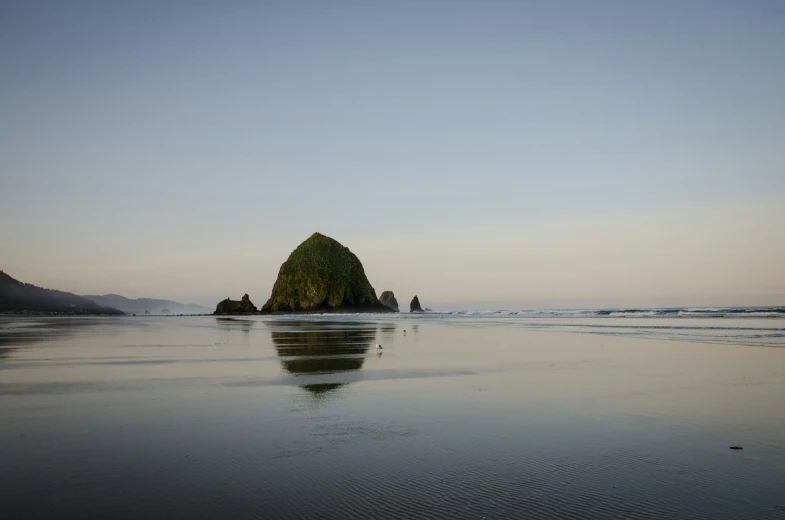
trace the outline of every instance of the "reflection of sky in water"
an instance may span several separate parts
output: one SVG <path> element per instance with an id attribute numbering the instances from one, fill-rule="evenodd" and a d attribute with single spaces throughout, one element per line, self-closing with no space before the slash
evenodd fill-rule
<path id="1" fill-rule="evenodd" d="M 657 318 L 542 318 L 540 319 L 512 319 L 504 321 L 526 328 L 561 331 L 588 334 L 595 334 L 706 343 L 730 344 L 750 346 L 785 347 L 785 323 L 778 319 L 758 319 L 746 318 L 732 319 L 690 318 L 661 319 Z"/>
<path id="2" fill-rule="evenodd" d="M 0 347 L 26 345 L 48 341 L 67 338 L 98 324 L 102 323 L 100 318 L 18 318 L 14 319 L 9 317 L 0 321 Z"/>

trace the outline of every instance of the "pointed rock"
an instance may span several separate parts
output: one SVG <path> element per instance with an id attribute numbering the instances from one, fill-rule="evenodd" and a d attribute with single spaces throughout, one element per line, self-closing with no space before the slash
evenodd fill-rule
<path id="1" fill-rule="evenodd" d="M 250 300 L 249 295 L 245 294 L 239 302 L 228 298 L 218 303 L 214 314 L 218 315 L 237 314 L 252 314 L 258 311 L 257 309 Z"/>
<path id="2" fill-rule="evenodd" d="M 348 249 L 333 239 L 318 233 L 315 233 L 294 250 L 281 267 L 270 298 L 261 311 L 282 313 L 295 312 L 390 312 L 390 309 L 379 301 L 373 288 L 367 278 L 360 260 Z"/>
<path id="3" fill-rule="evenodd" d="M 417 295 L 415 295 L 410 304 L 410 312 L 424 312 L 421 306 Z"/>
<path id="4" fill-rule="evenodd" d="M 394 294 L 392 291 L 383 291 L 379 298 L 380 302 L 391 309 L 397 312 L 399 311 L 399 306 Z"/>

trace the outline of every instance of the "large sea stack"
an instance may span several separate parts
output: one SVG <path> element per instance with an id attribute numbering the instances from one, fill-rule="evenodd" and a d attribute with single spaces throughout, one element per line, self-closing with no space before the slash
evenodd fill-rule
<path id="1" fill-rule="evenodd" d="M 270 298 L 262 308 L 262 312 L 285 313 L 310 312 L 391 312 L 391 309 L 384 305 L 378 300 L 374 289 L 369 282 L 359 259 L 348 249 L 333 239 L 318 233 L 315 233 L 294 250 L 281 267 Z"/>
<path id="2" fill-rule="evenodd" d="M 249 295 L 245 294 L 240 301 L 232 300 L 228 298 L 218 303 L 214 314 L 219 315 L 250 314 L 257 312 L 257 309 L 250 300 Z"/>
<path id="3" fill-rule="evenodd" d="M 379 297 L 380 302 L 391 309 L 397 312 L 399 311 L 399 306 L 394 294 L 392 291 L 384 291 Z"/>
<path id="4" fill-rule="evenodd" d="M 417 295 L 415 295 L 410 304 L 410 312 L 424 312 L 421 306 Z"/>

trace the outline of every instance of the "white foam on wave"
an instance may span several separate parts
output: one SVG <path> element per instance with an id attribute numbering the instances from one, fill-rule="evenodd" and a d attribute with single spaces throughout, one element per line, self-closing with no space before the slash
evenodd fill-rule
<path id="1" fill-rule="evenodd" d="M 493 317 L 546 318 L 785 318 L 785 308 L 746 308 L 736 307 L 714 308 L 692 308 L 651 308 L 629 309 L 527 309 L 521 310 L 499 309 L 468 309 L 451 310 L 440 313 L 435 311 L 434 314 L 440 314 L 456 316 Z"/>

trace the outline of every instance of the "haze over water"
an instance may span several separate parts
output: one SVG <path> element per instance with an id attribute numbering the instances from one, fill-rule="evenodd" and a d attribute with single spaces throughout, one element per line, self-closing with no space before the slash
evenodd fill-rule
<path id="1" fill-rule="evenodd" d="M 216 518 L 610 518 L 781 519 L 785 515 L 785 320 L 776 318 L 551 318 L 474 316 L 336 316 L 228 318 L 204 317 L 139 318 L 0 318 L 0 499 L 9 518 L 59 517 L 66 518 Z M 767 346 L 747 346 L 762 336 Z"/>

